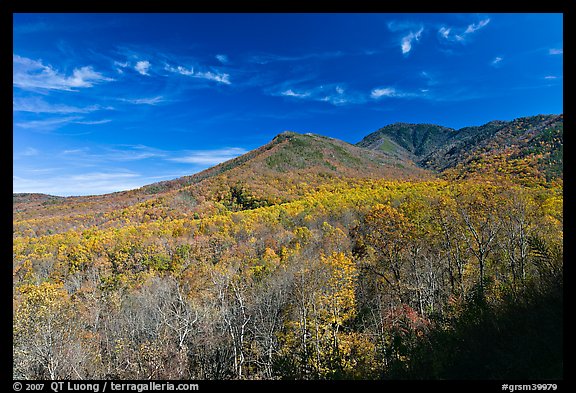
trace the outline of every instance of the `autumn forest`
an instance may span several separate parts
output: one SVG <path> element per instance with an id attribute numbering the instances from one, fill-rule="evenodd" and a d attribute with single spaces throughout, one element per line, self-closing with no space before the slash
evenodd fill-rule
<path id="1" fill-rule="evenodd" d="M 60 197 L 42 194 L 13 194 L 13 377 L 17 379 L 559 379 L 563 378 L 563 115 L 539 115 L 456 130 L 435 125 L 396 123 L 377 130 L 355 145 L 321 135 L 284 132 L 260 148 L 196 174 L 131 190 L 96 196 Z"/>

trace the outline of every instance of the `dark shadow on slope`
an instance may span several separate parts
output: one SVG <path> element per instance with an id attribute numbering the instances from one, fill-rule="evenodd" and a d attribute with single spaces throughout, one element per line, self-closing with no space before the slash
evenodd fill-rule
<path id="1" fill-rule="evenodd" d="M 563 281 L 562 272 L 548 279 L 545 284 L 527 286 L 523 292 L 514 296 L 507 296 L 501 300 L 490 304 L 480 296 L 475 296 L 468 300 L 461 311 L 451 318 L 437 321 L 436 327 L 413 348 L 409 361 L 393 364 L 387 378 L 394 379 L 467 379 L 484 380 L 495 379 L 542 380 L 563 378 Z"/>

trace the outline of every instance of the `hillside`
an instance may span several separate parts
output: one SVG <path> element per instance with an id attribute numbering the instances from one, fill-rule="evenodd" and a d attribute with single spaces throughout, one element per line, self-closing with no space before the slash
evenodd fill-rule
<path id="1" fill-rule="evenodd" d="M 441 146 L 447 143 L 450 139 L 454 137 L 457 131 L 453 129 L 431 124 L 421 124 L 395 123 L 382 128 L 370 134 L 357 143 L 357 146 L 373 150 L 381 151 L 401 157 L 408 157 L 414 161 L 419 162 L 421 158 L 426 156 L 432 153 Z"/>
<path id="2" fill-rule="evenodd" d="M 312 134 L 300 134 L 293 132 L 282 132 L 267 144 L 248 153 L 191 176 L 159 183 L 143 188 L 144 193 L 152 190 L 169 190 L 180 189 L 184 186 L 203 183 L 213 189 L 222 187 L 224 183 L 231 185 L 242 185 L 261 198 L 268 198 L 271 204 L 291 200 L 297 196 L 301 196 L 308 191 L 337 179 L 385 178 L 390 179 L 413 179 L 430 177 L 429 173 L 415 165 L 412 161 L 396 157 L 383 152 L 369 151 L 336 139 Z"/>
<path id="3" fill-rule="evenodd" d="M 387 126 L 365 137 L 356 145 L 368 149 L 385 151 L 400 157 L 409 157 L 421 167 L 439 172 L 448 170 L 461 176 L 467 176 L 472 173 L 485 172 L 493 175 L 504 174 L 513 175 L 525 180 L 543 178 L 550 180 L 554 178 L 562 178 L 563 115 L 540 115 L 530 117 L 520 118 L 510 121 L 492 121 L 482 126 L 468 127 L 457 130 L 434 125 L 398 123 Z"/>
<path id="4" fill-rule="evenodd" d="M 13 374 L 15 379 L 177 379 L 190 380 L 223 379 L 561 379 L 563 375 L 563 238 L 562 115 L 494 123 L 455 131 L 438 126 L 398 124 L 365 138 L 365 148 L 318 135 L 284 132 L 260 148 L 192 176 L 107 195 L 63 198 L 40 194 L 13 194 Z"/>
<path id="5" fill-rule="evenodd" d="M 73 228 L 121 226 L 127 220 L 142 222 L 162 218 L 204 217 L 223 210 L 235 211 L 273 205 L 292 201 L 320 188 L 337 187 L 341 184 L 355 184 L 365 179 L 416 180 L 442 176 L 448 179 L 460 179 L 487 176 L 494 180 L 518 182 L 522 184 L 544 184 L 555 179 L 562 179 L 563 131 L 563 115 L 542 115 L 513 120 L 509 122 L 493 121 L 481 126 L 464 128 L 457 130 L 435 125 L 398 123 L 387 126 L 367 136 L 355 146 L 336 139 L 318 135 L 287 132 L 281 133 L 268 143 L 243 155 L 193 175 L 148 185 L 138 189 L 103 195 L 64 198 L 38 194 L 15 194 L 13 198 L 14 233 L 33 232 L 42 227 L 54 234 Z"/>
<path id="6" fill-rule="evenodd" d="M 50 234 L 74 228 L 86 228 L 88 223 L 92 226 L 105 227 L 122 225 L 127 219 L 137 222 L 146 222 L 152 219 L 169 217 L 173 218 L 206 216 L 222 209 L 240 210 L 288 202 L 318 188 L 335 186 L 343 182 L 357 182 L 363 179 L 423 179 L 432 177 L 432 173 L 419 167 L 409 160 L 396 157 L 383 152 L 367 150 L 336 139 L 318 135 L 284 132 L 262 147 L 193 175 L 151 184 L 138 189 L 103 195 L 61 198 L 62 197 L 14 195 L 13 209 L 15 223 L 13 232 L 34 231 L 50 222 Z"/>

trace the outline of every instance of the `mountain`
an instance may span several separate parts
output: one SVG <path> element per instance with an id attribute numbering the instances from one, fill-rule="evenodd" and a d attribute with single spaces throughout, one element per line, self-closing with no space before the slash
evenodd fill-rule
<path id="1" fill-rule="evenodd" d="M 431 153 L 440 146 L 444 145 L 450 139 L 458 132 L 450 128 L 429 124 L 395 123 L 382 128 L 370 134 L 357 143 L 357 146 L 368 149 L 382 151 L 400 157 L 408 157 L 414 161 L 418 162 L 420 158 L 426 156 Z"/>
<path id="2" fill-rule="evenodd" d="M 400 123 L 389 125 L 367 136 L 355 145 L 324 136 L 286 131 L 278 135 L 268 143 L 243 155 L 193 175 L 147 185 L 138 189 L 103 195 L 62 198 L 40 194 L 15 194 L 13 198 L 14 232 L 47 227 L 44 221 L 49 220 L 51 233 L 85 227 L 87 222 L 98 227 L 123 225 L 126 219 L 138 222 L 164 218 L 205 217 L 223 209 L 233 211 L 244 210 L 290 202 L 321 188 L 338 187 L 341 183 L 356 184 L 366 179 L 417 180 L 441 176 L 448 179 L 458 179 L 480 177 L 500 181 L 513 181 L 525 185 L 542 184 L 563 177 L 563 115 L 541 115 L 506 121 L 493 121 L 481 126 L 467 127 L 457 130 L 436 125 Z"/>
<path id="3" fill-rule="evenodd" d="M 267 194 L 282 195 L 288 198 L 295 195 L 287 191 L 287 184 L 298 186 L 301 190 L 294 190 L 299 196 L 306 189 L 325 183 L 327 179 L 344 178 L 384 178 L 397 179 L 419 178 L 429 176 L 427 172 L 416 165 L 409 159 L 392 155 L 386 152 L 367 150 L 336 139 L 314 134 L 303 134 L 287 131 L 278 135 L 270 142 L 254 150 L 191 176 L 187 176 L 171 181 L 160 182 L 143 188 L 144 192 L 173 189 L 206 181 L 216 182 L 223 180 L 241 183 L 255 190 L 263 189 Z"/>
<path id="4" fill-rule="evenodd" d="M 62 197 L 50 195 L 39 193 L 13 193 L 13 204 L 33 203 L 39 206 L 44 206 L 51 203 L 55 203 L 65 198 Z"/>
<path id="5" fill-rule="evenodd" d="M 193 175 L 147 185 L 138 189 L 103 195 L 62 198 L 32 194 L 15 194 L 13 208 L 15 225 L 14 232 L 30 229 L 30 225 L 43 228 L 46 220 L 51 222 L 51 233 L 60 232 L 76 227 L 84 227 L 86 222 L 101 227 L 122 225 L 127 216 L 133 221 L 142 222 L 157 218 L 203 217 L 223 208 L 236 211 L 288 202 L 315 190 L 319 187 L 329 187 L 344 181 L 357 182 L 363 179 L 398 179 L 413 180 L 430 178 L 433 173 L 416 165 L 410 159 L 399 157 L 383 152 L 365 149 L 333 138 L 311 134 L 303 134 L 287 131 L 278 135 L 268 143 L 239 157 L 232 159 Z"/>
<path id="6" fill-rule="evenodd" d="M 318 135 L 284 132 L 260 148 L 194 175 L 107 195 L 62 198 L 41 194 L 13 194 L 13 375 L 21 379 L 274 379 L 559 379 L 563 378 L 563 243 L 562 115 L 525 118 L 457 130 L 431 125 L 395 124 L 365 138 L 365 148 Z"/>
<path id="7" fill-rule="evenodd" d="M 483 172 L 489 173 L 508 172 L 515 175 L 538 176 L 548 179 L 562 178 L 563 132 L 563 114 L 558 115 L 542 115 L 520 118 L 510 121 L 492 121 L 481 126 L 467 127 L 457 130 L 436 125 L 397 123 L 384 127 L 369 135 L 359 142 L 357 146 L 373 150 L 385 151 L 397 157 L 408 157 L 421 167 L 439 172 L 452 169 L 460 174 Z"/>

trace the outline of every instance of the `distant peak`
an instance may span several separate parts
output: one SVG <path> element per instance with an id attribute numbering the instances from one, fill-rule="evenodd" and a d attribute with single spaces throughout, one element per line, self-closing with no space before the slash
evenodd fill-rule
<path id="1" fill-rule="evenodd" d="M 274 136 L 276 137 L 272 138 L 272 142 L 277 142 L 282 141 L 288 138 L 289 137 L 299 135 L 298 133 L 291 131 L 284 131 Z"/>
<path id="2" fill-rule="evenodd" d="M 299 133 L 292 131 L 287 130 L 285 131 L 284 131 L 278 134 L 277 137 L 280 136 L 296 135 L 300 135 Z"/>

